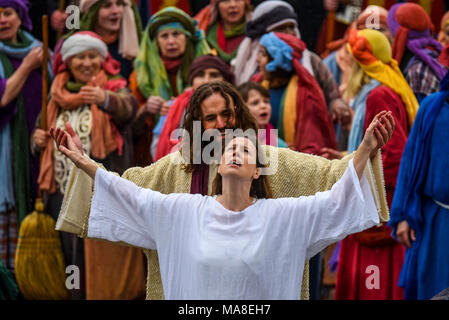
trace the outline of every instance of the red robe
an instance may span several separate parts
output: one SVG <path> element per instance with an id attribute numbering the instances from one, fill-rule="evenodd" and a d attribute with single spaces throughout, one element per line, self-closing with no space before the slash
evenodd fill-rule
<path id="1" fill-rule="evenodd" d="M 346 237 L 340 244 L 340 253 L 338 265 L 335 296 L 336 300 L 346 299 L 355 300 L 396 300 L 403 299 L 403 289 L 397 285 L 405 254 L 405 247 L 390 237 L 391 229 L 384 224 L 380 227 L 374 227 L 366 231 Z M 396 125 L 390 141 L 381 149 L 388 206 L 391 206 L 401 158 L 409 132 L 407 117 L 404 105 L 399 96 L 391 89 L 385 86 L 378 86 L 368 96 L 366 104 L 365 129 L 368 127 L 375 115 L 384 110 L 391 111 Z"/>

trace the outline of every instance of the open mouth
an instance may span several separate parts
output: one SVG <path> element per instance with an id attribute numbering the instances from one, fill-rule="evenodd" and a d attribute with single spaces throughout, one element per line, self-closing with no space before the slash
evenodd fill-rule
<path id="1" fill-rule="evenodd" d="M 263 119 L 269 118 L 268 117 L 268 113 L 262 113 L 258 116 Z"/>
<path id="2" fill-rule="evenodd" d="M 0 32 L 6 32 L 10 30 L 10 27 L 0 27 Z"/>
<path id="3" fill-rule="evenodd" d="M 119 17 L 115 17 L 113 18 L 109 18 L 109 22 L 112 24 L 114 24 L 114 25 L 119 23 L 120 22 L 120 18 Z"/>

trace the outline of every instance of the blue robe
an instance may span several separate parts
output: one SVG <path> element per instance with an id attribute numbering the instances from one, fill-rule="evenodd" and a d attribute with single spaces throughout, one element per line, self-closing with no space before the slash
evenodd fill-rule
<path id="1" fill-rule="evenodd" d="M 433 94 L 424 99 L 419 109 L 406 146 L 403 154 L 395 193 L 392 206 L 390 224 L 396 233 L 397 224 L 405 219 L 416 234 L 416 241 L 412 242 L 412 249 L 407 248 L 405 259 L 398 285 L 405 288 L 405 299 L 429 299 L 449 286 L 449 210 L 436 203 L 435 200 L 443 204 L 449 205 L 449 185 L 446 171 L 449 166 L 449 141 L 447 137 L 449 132 L 449 106 L 448 102 L 449 92 L 449 73 L 441 83 L 441 91 Z"/>

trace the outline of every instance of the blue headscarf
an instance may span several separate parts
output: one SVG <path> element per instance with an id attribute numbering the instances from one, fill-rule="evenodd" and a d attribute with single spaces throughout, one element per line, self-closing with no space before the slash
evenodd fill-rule
<path id="1" fill-rule="evenodd" d="M 260 41 L 261 44 L 267 51 L 273 59 L 273 60 L 266 65 L 266 70 L 271 73 L 277 69 L 282 69 L 286 71 L 293 71 L 292 58 L 293 49 L 286 43 L 280 39 L 272 32 L 270 33 L 263 35 Z"/>

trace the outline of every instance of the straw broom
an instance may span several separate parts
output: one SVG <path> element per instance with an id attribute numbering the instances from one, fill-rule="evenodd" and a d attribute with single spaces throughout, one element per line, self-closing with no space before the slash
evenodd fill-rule
<path id="1" fill-rule="evenodd" d="M 43 299 L 50 300 L 69 299 L 70 295 L 65 285 L 65 265 L 60 238 L 58 233 L 55 229 L 55 220 L 48 214 L 44 213 L 44 203 L 42 197 L 42 193 L 39 189 L 39 195 L 35 204 L 35 211 L 25 217 L 20 227 L 15 262 L 15 273 L 18 286 L 25 299 L 29 299 L 38 300 Z M 46 15 L 42 17 L 43 39 L 42 88 L 42 129 L 46 131 L 46 114 L 48 83 L 48 18 Z"/>

